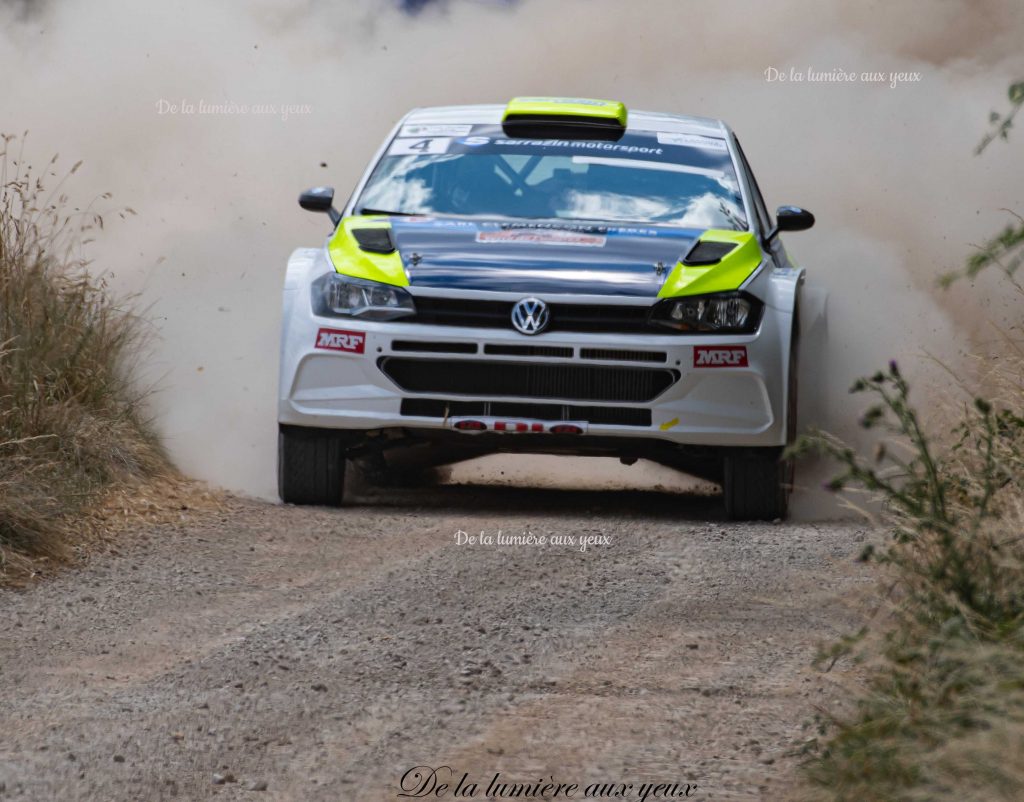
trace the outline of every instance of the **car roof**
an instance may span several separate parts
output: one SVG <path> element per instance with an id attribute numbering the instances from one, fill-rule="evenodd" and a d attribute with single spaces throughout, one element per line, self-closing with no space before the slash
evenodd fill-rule
<path id="1" fill-rule="evenodd" d="M 719 119 L 632 110 L 628 114 L 627 130 L 638 130 L 671 133 L 688 133 L 724 136 L 730 132 L 729 127 Z M 441 106 L 417 108 L 407 114 L 402 123 L 429 124 L 465 124 L 500 125 L 507 108 L 506 104 L 479 104 L 475 105 Z"/>

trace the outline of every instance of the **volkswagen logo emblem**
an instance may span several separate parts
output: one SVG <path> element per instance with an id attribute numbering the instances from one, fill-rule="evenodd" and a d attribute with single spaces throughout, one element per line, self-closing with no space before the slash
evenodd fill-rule
<path id="1" fill-rule="evenodd" d="M 532 335 L 542 332 L 547 326 L 549 322 L 549 310 L 545 302 L 533 297 L 521 300 L 514 305 L 511 315 L 513 325 L 521 334 Z"/>

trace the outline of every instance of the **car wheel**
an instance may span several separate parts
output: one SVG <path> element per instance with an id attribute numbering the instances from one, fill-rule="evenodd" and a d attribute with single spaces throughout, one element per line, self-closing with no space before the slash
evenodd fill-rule
<path id="1" fill-rule="evenodd" d="M 278 489 L 281 500 L 286 503 L 308 505 L 340 506 L 343 501 L 343 491 L 345 471 L 345 457 L 340 438 L 328 432 L 300 427 L 281 426 L 279 430 L 278 469 Z"/>
<path id="2" fill-rule="evenodd" d="M 749 450 L 726 457 L 724 462 L 723 491 L 727 517 L 732 520 L 768 520 L 783 519 L 787 516 L 789 498 L 794 482 L 795 463 L 792 458 L 782 459 L 783 449 L 775 448 Z M 795 342 L 791 351 L 788 370 L 787 413 L 787 444 L 791 444 L 795 439 L 797 428 L 797 350 Z"/>
<path id="3" fill-rule="evenodd" d="M 732 520 L 772 520 L 785 518 L 787 512 L 789 488 L 789 471 L 785 460 L 780 460 L 780 449 L 765 449 L 726 457 L 724 466 L 723 493 L 727 517 Z"/>

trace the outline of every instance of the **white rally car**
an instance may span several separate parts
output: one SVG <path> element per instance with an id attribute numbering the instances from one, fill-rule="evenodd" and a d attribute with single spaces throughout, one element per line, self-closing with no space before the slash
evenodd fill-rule
<path id="1" fill-rule="evenodd" d="M 793 465 L 779 458 L 795 432 L 798 308 L 804 271 L 791 263 L 778 235 L 812 226 L 811 213 L 786 205 L 770 216 L 735 134 L 718 120 L 633 111 L 614 101 L 519 97 L 506 106 L 486 105 L 416 109 L 394 128 L 341 212 L 333 206 L 333 188 L 317 187 L 299 197 L 302 208 L 328 214 L 332 231 L 322 247 L 297 249 L 289 259 L 285 284 L 279 396 L 279 493 L 286 503 L 338 505 L 343 502 L 346 465 L 372 466 L 377 477 L 412 466 L 445 465 L 496 451 L 614 456 L 628 462 L 646 458 L 721 484 L 729 517 L 771 520 L 786 515 Z"/>

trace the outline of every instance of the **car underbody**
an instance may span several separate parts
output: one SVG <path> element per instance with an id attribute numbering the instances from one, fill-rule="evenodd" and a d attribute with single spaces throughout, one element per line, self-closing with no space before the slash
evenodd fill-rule
<path id="1" fill-rule="evenodd" d="M 639 460 L 648 460 L 711 482 L 721 483 L 723 476 L 725 458 L 756 457 L 781 453 L 782 447 L 730 447 L 675 444 L 659 440 L 593 436 L 587 437 L 571 434 L 508 434 L 483 432 L 469 436 L 452 430 L 397 427 L 372 430 L 319 429 L 312 427 L 290 427 L 282 425 L 282 431 L 291 435 L 336 440 L 348 458 L 380 470 L 402 473 L 449 465 L 494 454 L 538 454 L 566 456 L 614 458 L 629 466 Z"/>

